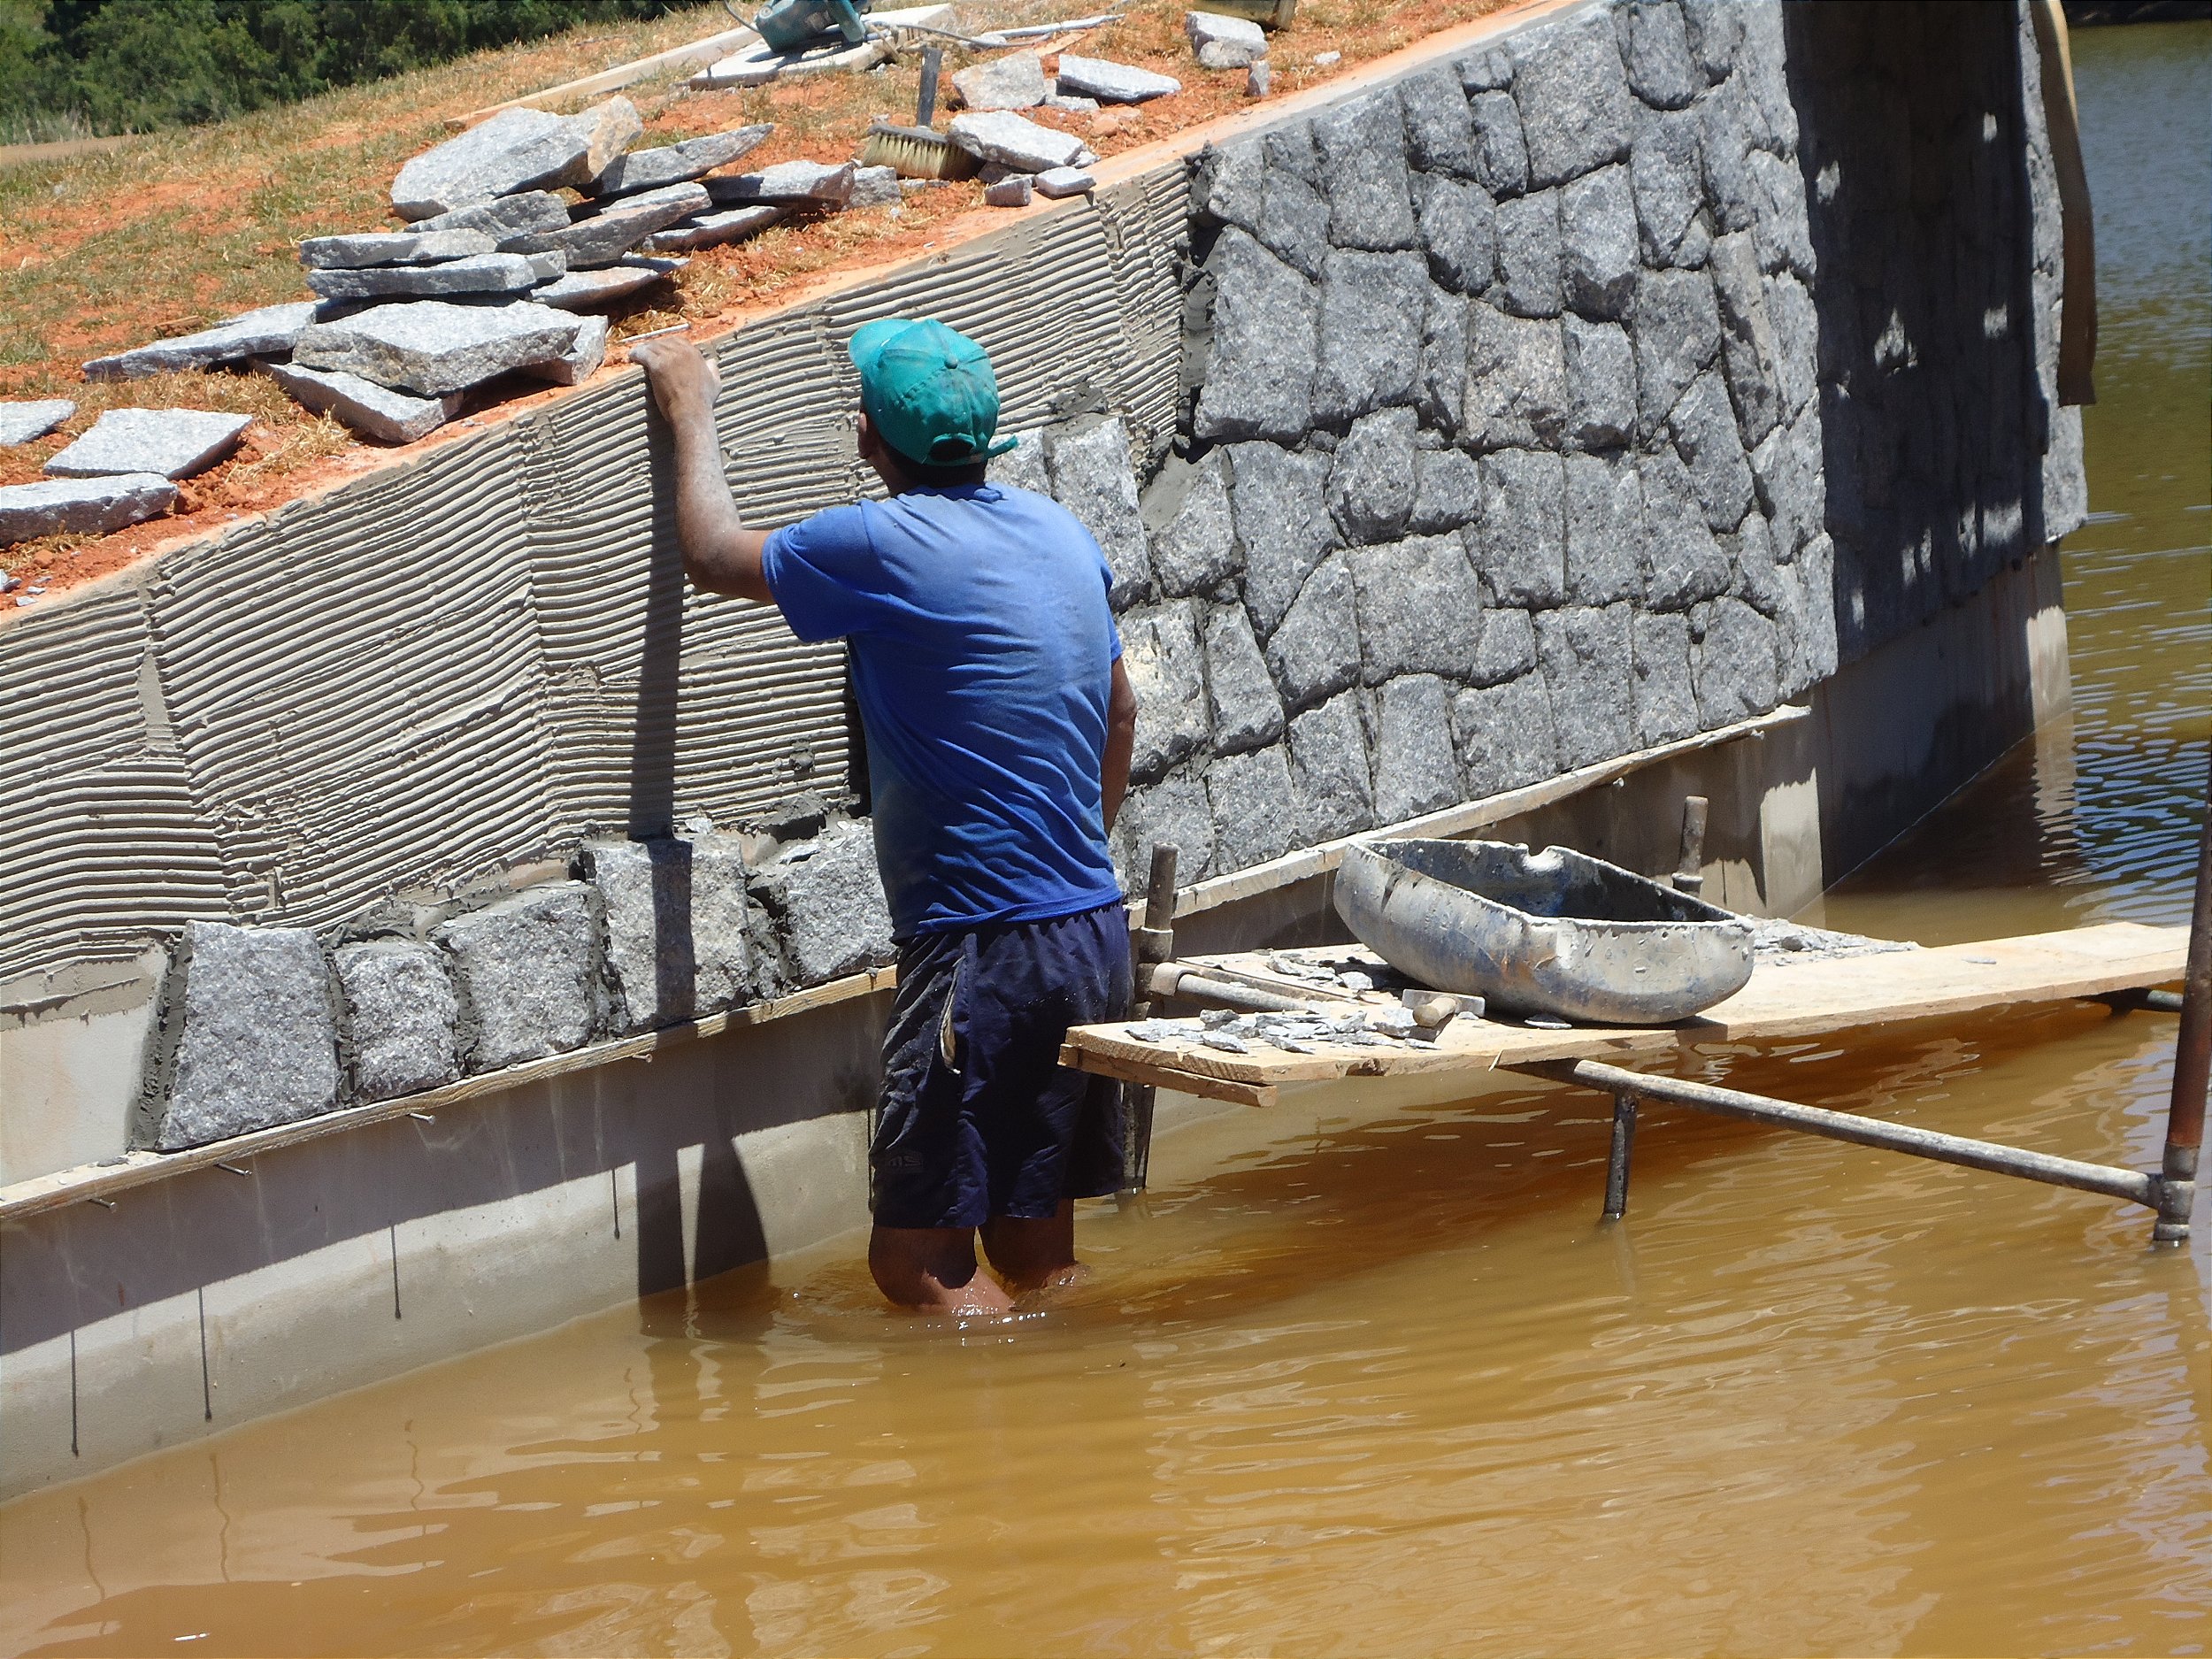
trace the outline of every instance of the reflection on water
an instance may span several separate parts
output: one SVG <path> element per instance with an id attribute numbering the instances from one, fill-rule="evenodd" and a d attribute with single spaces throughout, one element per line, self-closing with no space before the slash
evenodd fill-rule
<path id="1" fill-rule="evenodd" d="M 953 1332 L 883 1314 L 849 1242 L 268 1421 L 0 1509 L 0 1650 L 51 1653 L 629 1653 L 2201 1652 L 2212 1644 L 2212 1252 L 2148 1253 L 2142 1215 L 2098 1200 L 1655 1110 L 1642 1137 L 1630 1222 L 1598 1226 L 1605 1110 L 1594 1098 L 1519 1085 L 1441 1108 L 1341 1090 L 1208 1120 L 1162 1142 L 1148 1209 L 1086 1216 L 1097 1283 L 1072 1302 L 1005 1327 Z M 2085 119 L 2108 276 L 2101 403 L 2088 426 L 2096 520 L 2067 554 L 2078 719 L 2026 749 L 1829 901 L 1829 919 L 1932 938 L 1976 936 L 2116 917 L 2177 919 L 2212 723 L 2203 259 L 2173 261 L 2175 204 L 2205 205 L 2212 27 L 2164 26 L 2078 36 Z M 1816 1043 L 1702 1053 L 1693 1068 L 1777 1093 L 2083 1156 L 2154 1163 L 2171 1054 L 2171 1022 L 2071 1008 L 1916 1028 L 1856 1053 Z"/>

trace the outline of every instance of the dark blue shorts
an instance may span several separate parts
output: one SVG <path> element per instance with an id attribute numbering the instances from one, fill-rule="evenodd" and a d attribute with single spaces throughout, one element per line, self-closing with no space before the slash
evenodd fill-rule
<path id="1" fill-rule="evenodd" d="M 872 1208 L 878 1225 L 904 1228 L 979 1227 L 993 1217 L 1049 1218 L 1064 1199 L 1108 1195 L 1121 1184 L 1124 1131 L 1119 1085 L 1060 1067 L 1056 1056 L 1068 1027 L 1125 1017 L 1132 991 L 1126 910 L 1119 901 L 1072 916 L 922 935 L 904 944 L 885 1054 L 885 1078 L 872 1134 Z"/>

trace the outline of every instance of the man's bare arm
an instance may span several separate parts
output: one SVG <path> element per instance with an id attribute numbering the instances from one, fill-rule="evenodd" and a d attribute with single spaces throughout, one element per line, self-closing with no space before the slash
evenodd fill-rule
<path id="1" fill-rule="evenodd" d="M 717 371 L 688 340 L 667 337 L 642 342 L 632 351 L 632 361 L 645 369 L 653 396 L 672 431 L 675 452 L 679 541 L 688 580 L 704 590 L 773 603 L 761 565 L 766 535 L 742 525 L 725 475 L 712 411 L 719 384 Z"/>
<path id="2" fill-rule="evenodd" d="M 1102 813 L 1105 828 L 1112 829 L 1125 793 L 1133 748 L 1138 703 L 1121 659 L 1113 663 L 1110 689 L 1107 738 L 1102 758 Z"/>

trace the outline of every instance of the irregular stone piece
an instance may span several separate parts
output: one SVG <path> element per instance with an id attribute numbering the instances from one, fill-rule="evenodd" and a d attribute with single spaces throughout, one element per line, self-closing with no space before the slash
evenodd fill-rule
<path id="1" fill-rule="evenodd" d="M 1289 453 L 1271 444 L 1248 443 L 1230 449 L 1235 536 L 1245 550 L 1244 600 L 1261 636 L 1271 635 L 1292 607 L 1316 566 L 1338 541 L 1333 522 L 1325 503 L 1330 460 L 1326 455 Z"/>
<path id="2" fill-rule="evenodd" d="M 440 952 L 431 945 L 410 940 L 382 940 L 342 946 L 332 956 L 343 995 L 353 1096 L 364 1103 L 419 1092 L 456 1080 L 461 1075 L 455 1029 L 459 1006 Z"/>
<path id="3" fill-rule="evenodd" d="M 1502 90 L 1510 88 L 1514 68 L 1512 57 L 1502 48 L 1491 46 L 1459 60 L 1455 65 L 1463 88 L 1471 98 L 1480 93 Z"/>
<path id="4" fill-rule="evenodd" d="M 1617 319 L 1624 314 L 1632 296 L 1639 259 L 1637 220 L 1629 166 L 1613 164 L 1571 182 L 1560 191 L 1561 278 L 1564 302 L 1585 317 Z"/>
<path id="5" fill-rule="evenodd" d="M 1727 394 L 1717 373 L 1701 374 L 1669 417 L 1676 448 L 1686 465 L 1709 527 L 1716 531 L 1732 530 L 1741 521 L 1753 499 L 1753 480 Z"/>
<path id="6" fill-rule="evenodd" d="M 1347 691 L 1298 717 L 1288 727 L 1291 788 L 1301 812 L 1303 845 L 1334 839 L 1371 827 L 1374 824 L 1373 795 L 1358 693 Z"/>
<path id="7" fill-rule="evenodd" d="M 1207 363 L 1194 417 L 1194 432 L 1202 440 L 1262 438 L 1294 442 L 1302 437 L 1312 418 L 1312 383 L 1316 362 L 1315 296 L 1304 280 L 1243 231 L 1231 227 L 1219 236 L 1205 266 L 1215 290 Z"/>
<path id="8" fill-rule="evenodd" d="M 1117 416 L 1080 433 L 1061 435 L 1051 448 L 1050 463 L 1054 496 L 1080 520 L 1098 541 L 1114 577 L 1110 599 L 1117 608 L 1133 603 L 1152 589 L 1153 573 L 1132 465 L 1128 429 Z"/>
<path id="9" fill-rule="evenodd" d="M 306 409 L 334 417 L 349 428 L 388 443 L 413 442 L 448 422 L 458 412 L 462 399 L 457 393 L 437 398 L 423 398 L 387 388 L 349 373 L 312 369 L 289 364 L 257 360 L 255 367 L 273 380 Z"/>
<path id="10" fill-rule="evenodd" d="M 1260 24 L 1248 18 L 1202 12 L 1187 12 L 1184 25 L 1190 45 L 1201 65 L 1215 70 L 1247 66 L 1268 57 L 1268 42 Z"/>
<path id="11" fill-rule="evenodd" d="M 312 300 L 274 305 L 243 313 L 213 327 L 84 363 L 82 371 L 88 380 L 116 380 L 205 368 L 252 357 L 279 355 L 290 350 L 301 333 L 316 319 L 320 303 Z"/>
<path id="12" fill-rule="evenodd" d="M 565 256 L 570 269 L 588 269 L 611 265 L 659 231 L 709 210 L 712 200 L 705 185 L 689 182 L 616 200 L 608 209 L 558 230 L 512 239 L 505 246 L 518 253 L 558 252 Z"/>
<path id="13" fill-rule="evenodd" d="M 1110 838 L 1118 872 L 1126 886 L 1141 887 L 1148 872 L 1151 849 L 1156 845 L 1174 845 L 1179 850 L 1179 879 L 1195 880 L 1215 872 L 1216 858 L 1210 807 L 1203 784 L 1194 778 L 1173 778 L 1146 787 L 1133 788 L 1125 800 Z"/>
<path id="14" fill-rule="evenodd" d="M 1415 457 L 1415 497 L 1408 527 L 1417 534 L 1432 535 L 1478 524 L 1482 513 L 1482 492 L 1479 465 L 1474 458 L 1454 448 L 1419 452 Z"/>
<path id="15" fill-rule="evenodd" d="M 1420 174 L 1414 184 L 1421 239 L 1433 280 L 1455 294 L 1478 295 L 1489 286 L 1496 268 L 1495 204 L 1480 185 L 1463 184 L 1450 179 Z"/>
<path id="16" fill-rule="evenodd" d="M 177 501 L 179 493 L 173 482 L 156 473 L 134 473 L 81 479 L 60 479 L 0 488 L 0 546 L 57 533 L 103 534 L 165 513 Z"/>
<path id="17" fill-rule="evenodd" d="M 1749 91 L 1740 77 L 1732 77 L 1702 99 L 1695 111 L 1700 123 L 1706 204 L 1719 232 L 1747 231 L 1754 221 L 1761 194 L 1748 166 L 1751 136 L 1748 127 L 1754 114 Z"/>
<path id="18" fill-rule="evenodd" d="M 1175 596 L 1207 592 L 1233 578 L 1242 568 L 1240 551 L 1236 543 L 1227 484 L 1226 450 L 1212 450 L 1193 464 L 1171 455 L 1141 497 L 1141 513 L 1150 544 L 1153 566 L 1164 594 Z"/>
<path id="19" fill-rule="evenodd" d="M 1448 65 L 1437 65 L 1398 81 L 1409 161 L 1423 172 L 1441 172 L 1468 180 L 1479 176 L 1481 157 L 1466 96 L 1455 73 Z"/>
<path id="20" fill-rule="evenodd" d="M 1532 183 L 1538 187 L 1560 184 L 1620 157 L 1635 109 L 1609 16 L 1594 10 L 1531 32 L 1514 44 L 1516 72 L 1513 91 L 1526 142 Z"/>
<path id="21" fill-rule="evenodd" d="M 1646 748 L 1694 735 L 1700 728 L 1693 672 L 1690 623 L 1686 617 L 1674 612 L 1636 616 L 1632 625 L 1635 720 L 1638 744 Z"/>
<path id="22" fill-rule="evenodd" d="M 1039 107 L 1072 113 L 1095 114 L 1101 107 L 1097 100 L 1071 95 L 1064 95 L 1056 91 L 1049 94 Z"/>
<path id="23" fill-rule="evenodd" d="M 1061 94 L 1089 97 L 1102 104 L 1136 104 L 1179 93 L 1182 84 L 1175 78 L 1140 67 L 1064 52 L 1059 56 L 1055 90 Z"/>
<path id="24" fill-rule="evenodd" d="M 1558 316 L 1562 307 L 1561 242 L 1558 196 L 1548 190 L 1499 203 L 1495 216 L 1499 291 L 1498 301 L 1504 311 L 1520 317 L 1547 318 Z"/>
<path id="25" fill-rule="evenodd" d="M 1474 178 L 1495 197 L 1502 198 L 1525 193 L 1530 183 L 1529 164 L 1518 110 L 1509 92 L 1495 90 L 1471 95 L 1468 103 L 1475 135 L 1476 157 Z"/>
<path id="26" fill-rule="evenodd" d="M 1776 630 L 1773 624 L 1740 599 L 1724 596 L 1697 608 L 1693 626 L 1703 635 L 1696 651 L 1695 687 L 1699 718 L 1707 730 L 1769 711 L 1779 702 Z"/>
<path id="27" fill-rule="evenodd" d="M 1320 290 L 1317 355 L 1312 381 L 1312 417 L 1317 422 L 1344 422 L 1386 405 L 1411 403 L 1421 364 L 1423 333 L 1432 288 L 1422 256 L 1417 253 L 1379 253 L 1334 250 L 1326 257 Z"/>
<path id="28" fill-rule="evenodd" d="M 1785 417 L 1778 343 L 1766 307 L 1764 284 L 1749 235 L 1739 233 L 1717 238 L 1709 259 L 1722 326 L 1721 342 L 1728 388 L 1746 446 L 1756 446 Z"/>
<path id="29" fill-rule="evenodd" d="M 1332 556 L 1317 567 L 1267 642 L 1264 655 L 1291 710 L 1299 711 L 1353 686 L 1360 677 L 1361 664 L 1354 580 L 1342 554 Z"/>
<path id="30" fill-rule="evenodd" d="M 1457 534 L 1412 538 L 1385 547 L 1361 549 L 1349 556 L 1356 584 L 1363 680 L 1376 686 L 1402 674 L 1434 673 L 1463 680 L 1470 676 L 1482 626 L 1481 588 Z"/>
<path id="31" fill-rule="evenodd" d="M 856 163 L 828 164 L 794 159 L 757 172 L 709 179 L 703 186 L 717 205 L 782 204 L 791 206 L 843 206 L 852 196 L 856 168 Z"/>
<path id="32" fill-rule="evenodd" d="M 1137 698 L 1138 711 L 1130 775 L 1140 781 L 1150 782 L 1205 741 L 1208 733 L 1202 660 L 1192 602 L 1181 601 L 1161 606 L 1156 611 L 1126 613 L 1121 619 L 1124 667 Z"/>
<path id="33" fill-rule="evenodd" d="M 1494 685 L 1528 674 L 1537 664 L 1534 629 L 1530 613 L 1523 609 L 1491 609 L 1484 612 L 1482 627 L 1471 680 L 1479 686 Z"/>
<path id="34" fill-rule="evenodd" d="M 342 371 L 427 397 L 460 391 L 504 373 L 555 359 L 575 348 L 584 319 L 525 301 L 499 306 L 460 305 L 433 300 L 381 305 L 336 323 L 315 324 L 303 334 L 294 349 L 294 361 L 305 367 Z"/>
<path id="35" fill-rule="evenodd" d="M 524 372 L 558 386 L 580 385 L 603 365 L 611 321 L 603 315 L 588 315 L 579 318 L 580 326 L 570 347 L 552 357 L 526 366 Z"/>
<path id="36" fill-rule="evenodd" d="M 1702 165 L 1697 119 L 1692 111 L 1640 117 L 1630 156 L 1630 172 L 1644 259 L 1655 265 L 1694 265 L 1698 260 L 1686 256 L 1703 198 Z"/>
<path id="37" fill-rule="evenodd" d="M 1082 169 L 1071 167 L 1053 168 L 1035 175 L 1033 182 L 1036 194 L 1049 199 L 1060 199 L 1087 193 L 1096 188 L 1096 181 L 1093 174 Z"/>
<path id="38" fill-rule="evenodd" d="M 1566 590 L 1574 603 L 1594 605 L 1641 598 L 1645 533 L 1640 476 L 1633 462 L 1624 457 L 1609 463 L 1590 455 L 1571 455 L 1564 460 L 1566 498 Z"/>
<path id="39" fill-rule="evenodd" d="M 1725 591 L 1733 578 L 1726 556 L 1715 539 L 1688 469 L 1674 453 L 1664 451 L 1640 457 L 1647 530 L 1644 590 L 1647 603 L 1657 608 L 1678 610 Z"/>
<path id="40" fill-rule="evenodd" d="M 1463 416 L 1468 365 L 1466 330 L 1469 303 L 1441 288 L 1432 288 L 1423 330 L 1420 364 L 1416 389 L 1416 406 L 1424 423 L 1440 435 L 1460 432 Z"/>
<path id="41" fill-rule="evenodd" d="M 1330 207 L 1317 186 L 1301 171 L 1302 165 L 1313 165 L 1310 132 L 1303 128 L 1268 133 L 1262 147 L 1267 168 L 1259 195 L 1258 214 L 1254 232 L 1262 243 L 1311 280 L 1321 277 L 1330 249 L 1328 238 Z"/>
<path id="42" fill-rule="evenodd" d="M 1020 488 L 1049 496 L 1051 489 L 1044 445 L 1040 436 L 1034 432 L 1016 435 L 1015 446 L 987 462 L 987 480 L 995 486 Z M 1010 435 L 1001 431 L 1000 437 Z"/>
<path id="43" fill-rule="evenodd" d="M 1477 567 L 1500 603 L 1539 608 L 1558 604 L 1565 595 L 1564 543 L 1564 472 L 1561 457 L 1548 452 L 1509 449 L 1486 456 L 1481 462 L 1486 494 Z"/>
<path id="44" fill-rule="evenodd" d="M 1332 512 L 1348 543 L 1371 543 L 1390 541 L 1402 533 L 1413 505 L 1416 414 L 1410 408 L 1396 408 L 1362 417 L 1340 442 L 1333 458 L 1327 497 Z"/>
<path id="45" fill-rule="evenodd" d="M 1540 613 L 1535 619 L 1540 664 L 1549 694 L 1561 768 L 1570 769 L 1615 757 L 1635 748 L 1631 607 L 1624 603 L 1601 608 L 1574 607 Z"/>
<path id="46" fill-rule="evenodd" d="M 891 921 L 878 866 L 872 833 L 868 826 L 856 823 L 831 826 L 803 857 L 790 852 L 759 873 L 759 885 L 778 914 L 778 930 L 795 981 L 804 987 L 890 963 L 895 956 Z"/>
<path id="47" fill-rule="evenodd" d="M 454 980 L 464 999 L 465 1059 L 469 1071 L 480 1072 L 580 1047 L 589 1040 L 597 1024 L 598 943 L 585 885 L 563 881 L 532 888 L 511 899 L 452 918 L 434 932 L 433 940 L 449 953 Z"/>
<path id="48" fill-rule="evenodd" d="M 23 402 L 0 402 L 0 446 L 22 445 L 48 434 L 75 414 L 77 405 L 73 400 L 56 399 Z"/>
<path id="49" fill-rule="evenodd" d="M 531 290 L 527 297 L 534 303 L 573 311 L 609 304 L 670 277 L 685 267 L 687 260 L 630 257 L 615 265 L 593 270 L 567 273 Z"/>
<path id="50" fill-rule="evenodd" d="M 1312 133 L 1330 210 L 1329 239 L 1338 248 L 1384 251 L 1413 248 L 1417 239 L 1406 162 L 1404 128 L 1394 88 L 1384 88 L 1360 96 L 1313 121 Z"/>
<path id="51" fill-rule="evenodd" d="M 571 173 L 559 181 L 588 193 L 599 191 L 601 179 L 643 134 L 642 119 L 627 98 L 617 96 L 567 119 L 572 127 L 583 136 L 586 152 Z"/>
<path id="52" fill-rule="evenodd" d="M 1079 137 L 1041 126 L 1010 111 L 966 112 L 951 119 L 947 134 L 954 143 L 985 160 L 999 163 L 1015 171 L 1035 173 L 1058 167 L 1084 165 L 1095 157 Z"/>
<path id="53" fill-rule="evenodd" d="M 1548 779 L 1561 770 L 1549 695 L 1541 676 L 1531 674 L 1507 683 L 1459 693 L 1452 705 L 1452 730 L 1471 800 L 1478 800 Z"/>
<path id="54" fill-rule="evenodd" d="M 252 417 L 189 410 L 119 408 L 104 411 L 89 430 L 47 460 L 42 470 L 51 477 L 68 478 L 150 473 L 172 480 L 192 476 L 216 464 L 235 447 Z"/>
<path id="55" fill-rule="evenodd" d="M 1563 319 L 1563 342 L 1568 402 L 1564 434 L 1568 443 L 1585 449 L 1626 446 L 1635 431 L 1637 421 L 1637 382 L 1632 348 L 1627 333 L 1618 325 L 1589 321 L 1570 314 Z"/>
<path id="56" fill-rule="evenodd" d="M 1033 194 L 1033 176 L 1026 174 L 1017 174 L 987 185 L 982 195 L 985 205 L 1018 208 L 1029 205 Z"/>
<path id="57" fill-rule="evenodd" d="M 1461 786 L 1452 735 L 1449 687 L 1434 675 L 1414 675 L 1391 680 L 1379 695 L 1373 763 L 1375 814 L 1380 824 L 1394 824 L 1450 805 L 1460 799 Z"/>
<path id="58" fill-rule="evenodd" d="M 646 237 L 641 247 L 646 253 L 659 254 L 694 250 L 746 240 L 787 217 L 787 210 L 780 206 L 762 205 L 704 213 Z"/>
<path id="59" fill-rule="evenodd" d="M 319 295 L 327 299 L 357 300 L 392 297 L 426 297 L 459 294 L 516 292 L 530 288 L 542 280 L 528 258 L 515 253 L 486 252 L 431 265 L 319 269 L 308 272 L 307 285 Z"/>
<path id="60" fill-rule="evenodd" d="M 1213 823 L 1217 867 L 1225 873 L 1282 856 L 1297 844 L 1302 818 L 1284 749 L 1276 745 L 1248 753 L 1217 757 L 1206 767 L 1204 780 Z"/>
<path id="61" fill-rule="evenodd" d="M 566 202 L 550 191 L 525 191 L 416 221 L 410 228 L 413 234 L 462 230 L 481 232 L 501 244 L 516 237 L 565 228 L 571 221 Z"/>
<path id="62" fill-rule="evenodd" d="M 618 196 L 698 179 L 715 169 L 738 160 L 764 141 L 773 130 L 772 124 L 757 124 L 728 131 L 703 135 L 665 146 L 633 151 L 617 157 L 595 180 L 595 191 L 603 197 Z"/>
<path id="63" fill-rule="evenodd" d="M 339 1082 L 334 1025 L 323 957 L 311 932 L 291 928 L 247 928 L 195 921 L 186 926 L 181 995 L 168 1017 L 178 1023 L 173 1072 L 153 1143 L 158 1150 L 174 1151 L 327 1111 L 335 1105 Z"/>
<path id="64" fill-rule="evenodd" d="M 1040 54 L 1025 51 L 979 62 L 959 71 L 951 77 L 953 87 L 965 108 L 978 111 L 1025 110 L 1043 103 L 1050 89 Z"/>
<path id="65" fill-rule="evenodd" d="M 1646 271 L 1637 278 L 1631 330 L 1636 350 L 1640 424 L 1645 436 L 1655 433 L 1677 402 L 1716 356 L 1719 346 L 1719 320 L 1711 282 L 1702 271 Z"/>
<path id="66" fill-rule="evenodd" d="M 644 841 L 587 842 L 582 852 L 582 870 L 600 896 L 614 1029 L 633 1033 L 716 1011 L 747 1001 L 756 991 L 746 868 L 740 844 L 727 837 L 707 835 Z"/>
<path id="67" fill-rule="evenodd" d="M 848 208 L 861 208 L 897 204 L 903 197 L 896 168 L 887 165 L 856 167 L 852 194 L 847 204 Z"/>
<path id="68" fill-rule="evenodd" d="M 1784 557 L 1787 558 L 1822 532 L 1825 512 L 1825 488 L 1821 471 L 1822 448 L 1817 407 L 1809 407 L 1787 427 L 1778 428 L 1760 444 L 1751 458 L 1763 509 L 1771 522 Z"/>
<path id="69" fill-rule="evenodd" d="M 1703 75 L 1693 60 L 1682 13 L 1670 0 L 1623 8 L 1616 16 L 1623 33 L 1623 54 L 1631 88 L 1646 103 L 1662 110 L 1684 108 L 1704 85 Z"/>
<path id="70" fill-rule="evenodd" d="M 1243 608 L 1231 605 L 1212 612 L 1206 620 L 1204 633 L 1207 690 L 1212 716 L 1214 742 L 1217 754 L 1233 754 L 1273 741 L 1284 731 L 1283 708 Z"/>
<path id="71" fill-rule="evenodd" d="M 1561 322 L 1556 319 L 1523 319 L 1506 317 L 1478 302 L 1468 308 L 1467 376 L 1462 424 L 1463 434 L 1477 449 L 1525 447 L 1556 442 L 1565 420 L 1567 392 Z"/>
<path id="72" fill-rule="evenodd" d="M 374 233 L 308 238 L 298 244 L 299 263 L 313 271 L 436 263 L 495 251 L 495 238 L 480 230 L 441 230 L 433 232 Z"/>
<path id="73" fill-rule="evenodd" d="M 501 111 L 476 127 L 411 158 L 403 166 L 391 188 L 392 206 L 403 219 L 419 220 L 522 190 L 585 181 L 610 163 L 625 145 L 616 143 L 592 165 L 595 141 L 603 150 L 613 131 L 594 111 L 579 118 L 564 118 L 526 106 Z"/>
<path id="74" fill-rule="evenodd" d="M 1717 82 L 1731 73 L 1743 35 L 1744 0 L 1679 0 L 1691 52 L 1710 81 Z"/>

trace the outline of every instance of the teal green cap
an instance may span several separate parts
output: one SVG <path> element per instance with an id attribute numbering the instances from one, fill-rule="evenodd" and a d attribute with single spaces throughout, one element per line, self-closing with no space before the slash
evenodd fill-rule
<path id="1" fill-rule="evenodd" d="M 863 325 L 849 342 L 849 356 L 860 374 L 864 408 L 883 440 L 903 458 L 931 466 L 965 466 L 1012 449 L 1015 440 L 992 443 L 1000 409 L 998 389 L 987 352 L 976 342 L 938 321 L 886 319 Z"/>

